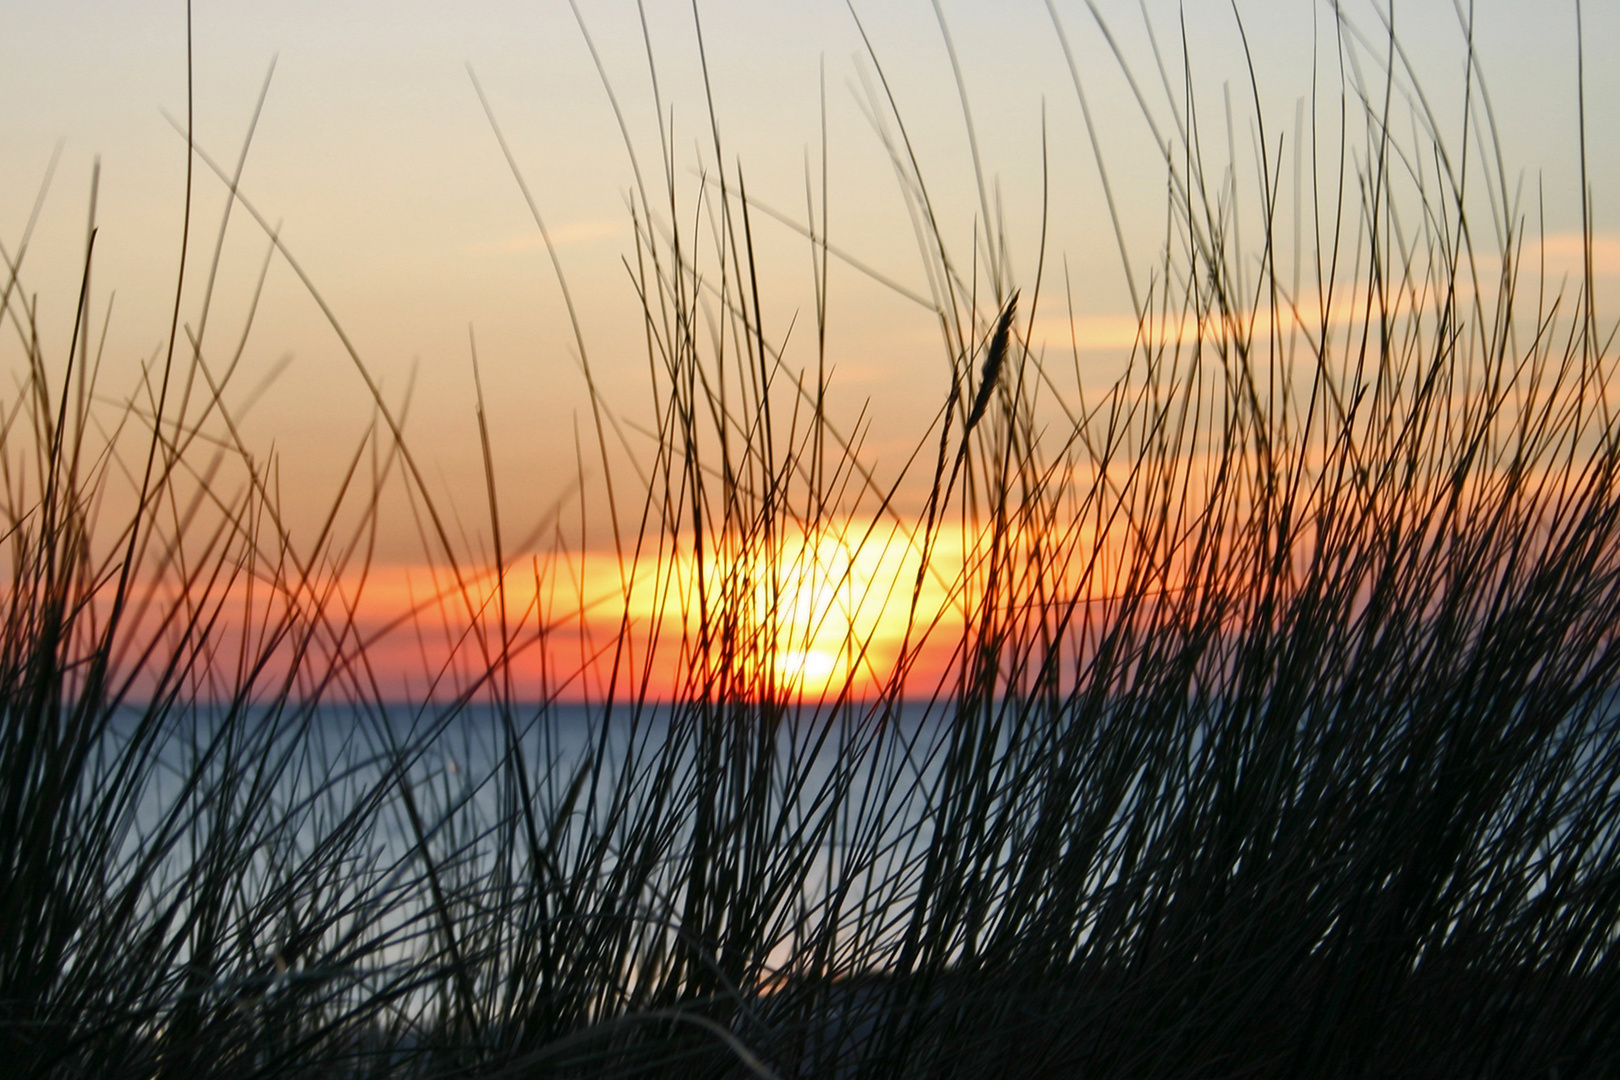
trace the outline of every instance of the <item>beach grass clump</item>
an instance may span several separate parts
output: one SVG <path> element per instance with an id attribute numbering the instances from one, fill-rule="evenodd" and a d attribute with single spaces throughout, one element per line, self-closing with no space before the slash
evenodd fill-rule
<path id="1" fill-rule="evenodd" d="M 1539 278 L 1534 241 L 1495 145 L 1452 150 L 1395 48 L 1339 23 L 1343 69 L 1341 144 L 1326 158 L 1302 129 L 1316 193 L 1314 258 L 1285 267 L 1281 186 L 1261 124 L 1255 193 L 1208 171 L 1191 102 L 1169 100 L 1164 234 L 1151 270 L 1126 260 L 1138 329 L 1124 373 L 1108 386 L 1084 385 L 1031 337 L 1049 282 L 1015 282 L 1005 260 L 954 257 L 900 116 L 881 88 L 869 102 L 913 209 L 946 352 L 935 420 L 904 467 L 879 474 L 835 417 L 824 363 L 797 363 L 765 328 L 757 209 L 734 167 L 683 186 L 634 187 L 631 269 L 653 374 L 649 452 L 628 471 L 607 450 L 623 430 L 589 383 L 623 579 L 617 632 L 591 638 L 586 615 L 513 602 L 521 575 L 545 579 L 581 553 L 503 549 L 495 475 L 488 473 L 493 567 L 454 542 L 388 403 L 332 317 L 376 404 L 325 528 L 305 538 L 285 525 L 272 468 L 240 440 L 203 311 L 175 319 L 168 353 L 124 399 L 103 390 L 90 322 L 94 216 L 70 355 L 47 355 L 24 297 L 23 246 L 7 251 L 3 317 L 21 343 L 23 366 L 0 423 L 7 572 L 0 643 L 0 1044 L 17 1075 L 48 1077 L 913 1077 L 1606 1077 L 1620 1068 L 1620 432 L 1611 402 L 1615 357 L 1588 275 L 1559 294 Z M 439 588 L 385 628 L 366 621 L 369 557 L 387 490 L 406 492 Z M 825 690 L 807 686 L 818 630 L 796 623 L 789 594 L 825 587 L 846 609 Z M 424 692 L 401 701 L 378 668 L 390 635 L 422 643 Z M 905 571 L 852 598 L 854 559 L 892 549 Z M 819 357 L 824 357 L 829 239 L 813 219 Z M 193 147 L 286 261 L 298 265 L 228 171 Z M 849 609 L 896 612 L 905 631 L 895 646 Z M 1241 247 L 1235 223 L 1242 198 L 1260 207 L 1260 239 Z M 1491 130 L 1472 69 L 1464 95 L 1471 130 Z M 1006 249 L 981 220 L 975 250 Z"/>

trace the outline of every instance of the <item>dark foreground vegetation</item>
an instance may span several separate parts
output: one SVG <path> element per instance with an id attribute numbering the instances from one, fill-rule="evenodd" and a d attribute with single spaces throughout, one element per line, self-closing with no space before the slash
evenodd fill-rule
<path id="1" fill-rule="evenodd" d="M 603 456 L 622 554 L 697 572 L 669 597 L 690 614 L 656 654 L 677 657 L 684 690 L 649 701 L 651 662 L 631 623 L 594 653 L 607 677 L 577 744 L 553 737 L 580 686 L 578 648 L 559 649 L 540 685 L 514 676 L 515 656 L 545 653 L 567 619 L 506 604 L 503 575 L 541 573 L 535 551 L 502 552 L 495 478 L 487 504 L 502 577 L 481 579 L 432 500 L 384 397 L 329 528 L 310 538 L 283 526 L 272 467 L 239 442 L 221 395 L 235 344 L 203 348 L 206 312 L 177 319 L 177 343 L 120 406 L 102 395 L 89 297 L 70 356 L 48 356 L 32 327 L 20 245 L 7 249 L 2 319 L 27 361 L 4 408 L 5 612 L 0 647 L 0 1072 L 17 1077 L 1608 1077 L 1620 1074 L 1620 434 L 1608 332 L 1585 280 L 1542 281 L 1536 216 L 1506 177 L 1474 75 L 1460 94 L 1476 123 L 1452 146 L 1406 74 L 1391 42 L 1340 23 L 1324 58 L 1344 70 L 1342 94 L 1311 109 L 1345 118 L 1328 154 L 1305 129 L 1305 269 L 1278 265 L 1294 242 L 1277 173 L 1294 149 L 1261 124 L 1255 193 L 1204 167 L 1190 99 L 1157 111 L 1168 196 L 1160 261 L 1130 279 L 1140 325 L 1128 372 L 1110 387 L 1085 386 L 1029 341 L 1035 312 L 1061 308 L 1048 279 L 1014 283 L 989 233 L 969 260 L 953 257 L 880 76 L 870 102 L 919 223 L 946 350 L 937 420 L 905 475 L 877 476 L 826 412 L 819 363 L 778 356 L 760 323 L 752 238 L 761 223 L 731 169 L 709 177 L 699 214 L 664 142 L 666 189 L 636 188 L 636 273 L 654 371 L 656 448 L 631 471 Z M 773 570 L 796 539 L 833 528 L 857 548 L 899 515 L 895 490 L 930 491 L 909 541 L 925 552 L 960 534 L 970 554 L 950 586 L 965 617 L 943 680 L 909 663 L 940 631 L 921 616 L 876 695 L 835 690 L 805 703 L 778 679 Z M 377 642 L 355 592 L 386 485 L 410 492 L 430 555 L 458 587 L 416 612 L 458 644 L 430 701 L 387 703 L 367 659 Z M 476 714 L 489 751 L 452 770 L 443 743 Z M 805 227 L 823 282 L 832 256 L 814 216 Z M 1262 211 L 1237 249 L 1239 203 Z M 619 432 L 592 390 L 603 446 Z M 905 611 L 918 582 L 877 601 Z"/>

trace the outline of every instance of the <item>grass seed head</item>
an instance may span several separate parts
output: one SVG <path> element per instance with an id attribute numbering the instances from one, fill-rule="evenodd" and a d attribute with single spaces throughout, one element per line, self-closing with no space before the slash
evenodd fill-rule
<path id="1" fill-rule="evenodd" d="M 979 388 L 966 423 L 966 430 L 970 432 L 983 416 L 998 380 L 1007 353 L 1012 321 L 1014 317 L 1019 294 L 1016 290 L 1009 299 L 998 318 L 981 371 Z"/>

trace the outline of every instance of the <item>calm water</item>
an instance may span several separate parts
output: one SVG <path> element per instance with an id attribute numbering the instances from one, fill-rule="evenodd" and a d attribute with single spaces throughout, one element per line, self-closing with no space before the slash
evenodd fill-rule
<path id="1" fill-rule="evenodd" d="M 802 824 L 831 814 L 836 819 L 824 835 L 833 850 L 859 832 L 865 845 L 888 852 L 866 875 L 905 861 L 928 839 L 949 728 L 939 712 L 912 704 L 885 718 L 869 707 L 788 709 L 767 734 L 756 710 L 739 709 L 703 723 L 665 707 L 637 711 L 622 707 L 604 720 L 600 709 L 571 704 L 502 712 L 488 705 L 452 709 L 323 707 L 305 712 L 262 712 L 234 720 L 204 711 L 172 717 L 155 750 L 125 852 L 131 855 L 166 826 L 193 837 L 221 827 L 240 828 L 273 859 L 308 855 L 351 822 L 361 820 L 370 883 L 383 890 L 418 873 L 420 845 L 466 870 L 492 864 L 501 822 L 512 820 L 524 792 L 543 826 L 566 806 L 553 856 L 565 867 L 585 839 L 621 831 L 654 797 L 671 817 L 672 847 L 678 851 L 701 799 L 749 798 L 767 819 Z M 136 729 L 137 715 L 122 714 L 108 742 L 108 766 Z M 177 873 L 190 858 L 190 844 L 178 844 L 169 859 Z M 727 785 L 718 796 L 703 781 L 722 771 Z M 823 889 L 831 860 L 808 886 Z M 705 774 L 695 767 L 700 758 L 712 764 Z M 715 807 L 724 816 L 735 804 Z"/>
<path id="2" fill-rule="evenodd" d="M 875 830 L 871 839 L 914 848 L 930 833 L 944 765 L 954 734 L 944 706 L 905 705 L 890 714 L 875 706 L 787 708 L 766 733 L 758 710 L 740 706 L 699 721 L 691 710 L 618 708 L 604 719 L 600 707 L 559 705 L 502 710 L 477 704 L 463 707 L 319 707 L 312 710 L 250 713 L 235 721 L 204 711 L 174 715 L 155 746 L 130 845 L 179 812 L 203 827 L 234 811 L 251 817 L 254 827 L 312 846 L 350 814 L 367 818 L 380 864 L 404 858 L 418 842 L 418 824 L 431 840 L 470 854 L 496 824 L 513 813 L 520 792 L 540 811 L 570 806 L 565 846 L 601 827 L 617 801 L 633 814 L 641 800 L 660 794 L 670 806 L 690 813 L 698 798 L 709 797 L 695 764 L 703 757 L 731 786 L 767 803 L 767 814 L 798 822 L 833 811 L 848 830 Z M 1053 726 L 1008 724 L 994 728 L 976 747 L 979 764 L 991 761 L 997 800 L 1020 798 L 1021 772 L 1051 761 Z M 1594 716 L 1573 782 L 1619 783 L 1620 725 L 1613 705 Z M 1187 777 L 1205 760 L 1201 724 L 1183 728 L 1182 745 L 1157 762 Z M 136 726 L 136 713 L 124 713 L 107 742 L 109 766 Z M 1125 798 L 1118 813 L 1127 815 L 1133 799 Z"/>
<path id="3" fill-rule="evenodd" d="M 941 787 L 947 752 L 964 748 L 961 727 L 916 704 L 887 717 L 871 708 L 786 710 L 767 732 L 757 710 L 739 709 L 699 722 L 689 711 L 620 709 L 604 718 L 600 710 L 570 705 L 500 711 L 482 705 L 453 709 L 324 707 L 304 712 L 260 712 L 235 721 L 204 712 L 174 715 L 157 746 L 124 849 L 129 860 L 170 834 L 172 845 L 158 880 L 181 881 L 202 842 L 226 829 L 248 853 L 243 894 L 259 897 L 338 841 L 352 916 L 393 942 L 368 954 L 378 967 L 410 961 L 435 946 L 425 922 L 424 847 L 463 896 L 473 896 L 501 860 L 524 791 L 543 831 L 557 823 L 549 854 L 566 880 L 591 841 L 606 839 L 611 853 L 598 871 L 610 871 L 631 827 L 656 813 L 671 857 L 652 877 L 650 898 L 671 905 L 684 886 L 680 856 L 705 799 L 721 821 L 738 817 L 740 803 L 814 848 L 785 905 L 812 907 L 838 887 L 865 904 L 905 903 L 941 815 L 953 810 Z M 1034 807 L 1042 788 L 1033 765 L 1050 766 L 1054 751 L 1045 729 L 996 728 L 975 747 L 989 791 L 975 813 Z M 1620 741 L 1613 708 L 1599 711 L 1577 767 L 1560 782 L 1577 787 L 1595 782 L 1620 799 Z M 1204 743 L 1194 723 L 1183 745 L 1167 752 L 1176 776 L 1196 775 Z M 1139 800 L 1164 796 L 1134 782 L 1111 811 L 1115 824 L 1131 816 Z M 109 768 L 136 728 L 137 716 L 121 715 L 107 744 Z M 704 782 L 719 773 L 731 784 L 717 795 Z M 1126 842 L 1123 829 L 1104 845 Z M 1009 853 L 981 852 L 996 863 Z"/>

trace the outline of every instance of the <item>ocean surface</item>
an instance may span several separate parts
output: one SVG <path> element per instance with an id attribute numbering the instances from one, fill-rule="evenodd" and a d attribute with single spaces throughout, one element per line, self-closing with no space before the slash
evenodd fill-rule
<path id="1" fill-rule="evenodd" d="M 124 761 L 137 761 L 145 773 L 123 851 L 131 864 L 143 849 L 167 844 L 170 873 L 181 874 L 209 834 L 226 834 L 260 849 L 266 875 L 318 857 L 323 847 L 339 841 L 365 856 L 353 880 L 381 893 L 420 876 L 422 851 L 454 867 L 463 881 L 499 858 L 503 825 L 528 810 L 550 837 L 549 857 L 565 868 L 587 842 L 622 833 L 641 815 L 657 812 L 670 850 L 680 851 L 703 804 L 720 820 L 751 818 L 818 835 L 827 850 L 807 888 L 819 891 L 838 870 L 837 848 L 857 837 L 864 851 L 861 875 L 891 873 L 927 845 L 952 728 L 941 706 L 803 705 L 764 711 L 750 704 L 711 709 L 555 704 L 504 708 L 476 704 L 453 706 L 334 706 L 229 711 L 203 707 L 171 711 L 137 754 L 143 714 L 126 708 L 111 726 L 92 776 L 111 777 Z M 1009 734 L 1001 730 L 982 751 L 1005 751 Z"/>

